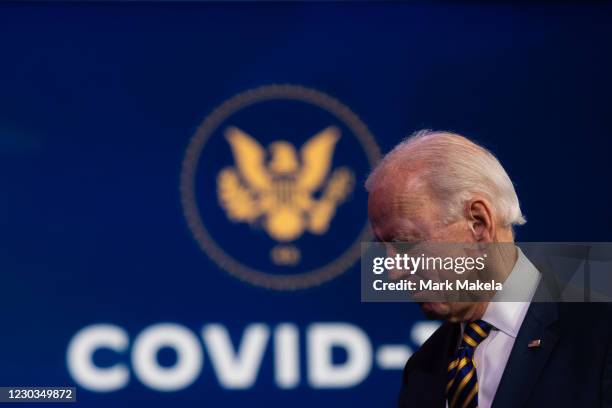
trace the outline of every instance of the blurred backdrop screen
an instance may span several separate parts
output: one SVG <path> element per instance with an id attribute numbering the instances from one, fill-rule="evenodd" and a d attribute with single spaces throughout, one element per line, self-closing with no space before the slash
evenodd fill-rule
<path id="1" fill-rule="evenodd" d="M 529 223 L 517 231 L 519 241 L 605 241 L 612 225 L 609 177 L 612 13 L 609 6 L 558 4 L 524 6 L 472 4 L 332 3 L 206 3 L 191 2 L 77 3 L 0 3 L 0 222 L 0 301 L 3 326 L 0 341 L 0 384 L 7 386 L 76 386 L 78 403 L 89 406 L 274 406 L 394 406 L 405 361 L 439 324 L 426 321 L 414 304 L 361 304 L 359 285 L 359 243 L 370 240 L 364 179 L 382 154 L 418 128 L 453 130 L 484 144 L 500 158 L 514 182 Z M 588 197 L 590 222 L 572 216 Z"/>

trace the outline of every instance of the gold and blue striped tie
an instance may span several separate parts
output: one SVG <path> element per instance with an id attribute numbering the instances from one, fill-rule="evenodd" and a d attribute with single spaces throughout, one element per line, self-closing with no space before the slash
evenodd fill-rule
<path id="1" fill-rule="evenodd" d="M 446 397 L 449 408 L 474 408 L 478 407 L 478 383 L 476 369 L 474 362 L 474 352 L 477 346 L 488 336 L 492 326 L 482 320 L 478 320 L 465 325 L 462 340 L 454 359 L 450 363 L 448 367 L 448 380 L 446 390 Z"/>

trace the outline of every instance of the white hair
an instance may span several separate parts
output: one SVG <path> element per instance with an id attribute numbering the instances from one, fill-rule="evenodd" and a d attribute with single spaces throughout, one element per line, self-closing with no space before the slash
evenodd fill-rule
<path id="1" fill-rule="evenodd" d="M 417 173 L 446 208 L 448 215 L 444 221 L 448 223 L 456 220 L 465 214 L 465 203 L 478 194 L 483 195 L 491 202 L 495 216 L 507 227 L 523 225 L 526 221 L 521 211 L 518 198 L 512 182 L 503 167 L 494 155 L 483 147 L 458 134 L 441 131 L 422 130 L 416 132 L 393 148 L 381 161 L 368 177 L 364 187 L 371 193 L 382 180 L 382 175 L 399 174 L 419 168 L 424 168 Z"/>

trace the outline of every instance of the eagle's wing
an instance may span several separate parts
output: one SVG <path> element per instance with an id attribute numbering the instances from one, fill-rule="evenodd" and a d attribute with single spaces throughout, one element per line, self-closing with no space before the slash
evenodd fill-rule
<path id="1" fill-rule="evenodd" d="M 240 221 L 252 222 L 260 215 L 261 211 L 258 200 L 254 196 L 248 189 L 244 187 L 234 169 L 230 168 L 226 168 L 221 171 L 217 178 L 217 190 L 219 203 L 226 210 L 229 219 L 237 222 Z"/>
<path id="2" fill-rule="evenodd" d="M 340 131 L 337 127 L 331 126 L 326 128 L 314 136 L 304 144 L 300 151 L 302 163 L 302 167 L 296 181 L 298 188 L 311 192 L 319 188 L 322 184 L 330 170 L 334 148 L 340 136 Z"/>
<path id="3" fill-rule="evenodd" d="M 228 127 L 225 132 L 225 136 L 231 147 L 236 165 L 241 177 L 245 180 L 249 187 L 256 192 L 260 192 L 271 187 L 272 181 L 265 165 L 266 154 L 264 148 L 254 139 L 237 127 Z"/>

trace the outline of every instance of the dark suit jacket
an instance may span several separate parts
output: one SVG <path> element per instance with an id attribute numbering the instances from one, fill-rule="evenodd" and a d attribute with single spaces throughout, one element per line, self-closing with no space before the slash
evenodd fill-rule
<path id="1" fill-rule="evenodd" d="M 612 305 L 604 303 L 531 303 L 516 339 L 493 402 L 493 408 L 543 407 L 612 407 Z M 445 407 L 445 391 L 447 366 L 454 353 L 460 329 L 459 324 L 444 323 L 409 360 L 405 367 L 398 407 L 441 408 Z M 528 348 L 526 344 L 535 339 L 541 339 L 540 348 Z"/>

